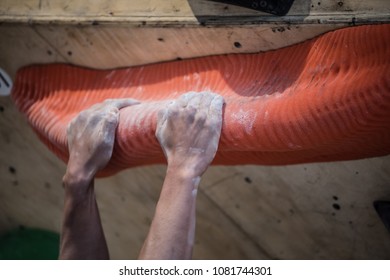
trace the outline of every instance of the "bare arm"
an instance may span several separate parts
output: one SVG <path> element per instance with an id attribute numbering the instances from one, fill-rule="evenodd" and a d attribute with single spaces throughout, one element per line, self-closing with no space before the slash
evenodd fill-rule
<path id="1" fill-rule="evenodd" d="M 198 187 L 201 177 L 215 156 L 218 146 L 222 124 L 222 117 L 223 97 L 208 93 L 193 93 L 184 95 L 159 114 L 156 135 L 162 147 L 168 162 L 167 172 L 150 230 L 139 257 L 141 259 L 191 259 L 195 232 L 196 212 L 196 200 Z"/>
<path id="2" fill-rule="evenodd" d="M 102 227 L 94 191 L 94 175 L 107 164 L 111 157 L 115 138 L 115 131 L 118 124 L 119 114 L 119 109 L 139 103 L 131 99 L 119 99 L 117 100 L 108 100 L 80 113 L 68 126 L 68 143 L 70 155 L 66 172 L 63 181 L 65 192 L 63 219 L 60 246 L 60 259 L 109 259 L 109 254 Z"/>

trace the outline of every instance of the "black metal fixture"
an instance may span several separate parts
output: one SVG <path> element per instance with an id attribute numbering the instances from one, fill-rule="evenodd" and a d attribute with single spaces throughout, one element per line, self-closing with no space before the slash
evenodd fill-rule
<path id="1" fill-rule="evenodd" d="M 388 201 L 374 201 L 374 203 L 373 204 L 375 209 L 382 221 L 385 226 L 388 230 L 390 233 L 390 202 Z"/>
<path id="2" fill-rule="evenodd" d="M 210 1 L 219 2 L 233 5 L 240 6 L 268 13 L 280 16 L 283 16 L 287 14 L 291 7 L 294 1 L 295 0 L 235 0 L 208 0 Z"/>

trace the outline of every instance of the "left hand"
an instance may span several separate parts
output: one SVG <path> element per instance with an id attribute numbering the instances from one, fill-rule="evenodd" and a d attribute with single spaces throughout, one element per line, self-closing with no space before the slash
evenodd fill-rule
<path id="1" fill-rule="evenodd" d="M 124 107 L 139 104 L 139 101 L 132 99 L 108 99 L 101 103 L 97 104 L 82 112 L 71 121 L 68 126 L 67 131 L 69 153 L 70 153 L 67 170 L 64 179 L 73 182 L 90 182 L 98 171 L 105 167 L 111 158 L 115 139 L 115 131 L 118 125 L 119 117 L 119 110 Z"/>

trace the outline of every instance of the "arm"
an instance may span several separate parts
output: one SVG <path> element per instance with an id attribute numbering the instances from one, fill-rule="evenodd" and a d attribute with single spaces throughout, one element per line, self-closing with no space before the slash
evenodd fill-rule
<path id="1" fill-rule="evenodd" d="M 68 127 L 68 143 L 70 154 L 66 172 L 63 181 L 65 192 L 63 219 L 60 246 L 60 259 L 109 259 L 109 254 L 102 227 L 94 191 L 94 177 L 97 172 L 106 166 L 111 157 L 114 145 L 115 133 L 119 118 L 119 109 L 139 103 L 131 99 L 119 99 L 117 100 L 107 100 L 103 103 L 98 104 L 85 111 L 81 112 L 76 118 L 72 120 Z"/>
<path id="2" fill-rule="evenodd" d="M 156 135 L 160 143 L 168 162 L 167 172 L 150 230 L 140 253 L 139 259 L 191 259 L 195 233 L 196 211 L 195 206 L 199 182 L 201 177 L 215 156 L 218 146 L 222 125 L 222 117 L 223 97 L 208 93 L 193 93 L 184 95 L 169 105 L 167 109 L 159 113 Z"/>

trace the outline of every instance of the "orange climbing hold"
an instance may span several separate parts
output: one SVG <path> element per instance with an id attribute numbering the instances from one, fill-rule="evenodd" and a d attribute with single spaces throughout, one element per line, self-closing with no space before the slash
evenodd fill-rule
<path id="1" fill-rule="evenodd" d="M 57 155 L 66 162 L 68 157 L 66 130 L 67 124 L 78 113 L 94 104 L 109 98 L 133 98 L 143 101 L 140 105 L 132 106 L 121 110 L 113 158 L 100 175 L 107 176 L 129 167 L 166 162 L 155 136 L 157 110 L 166 107 L 168 102 L 187 92 L 210 91 L 224 96 L 226 103 L 223 126 L 219 149 L 213 164 L 251 164 L 274 165 L 357 159 L 390 154 L 390 24 L 354 27 L 334 31 L 300 44 L 278 50 L 255 54 L 237 54 L 214 56 L 115 70 L 95 70 L 60 64 L 29 66 L 18 71 L 12 95 L 19 110 L 24 113 L 42 141 Z"/>

